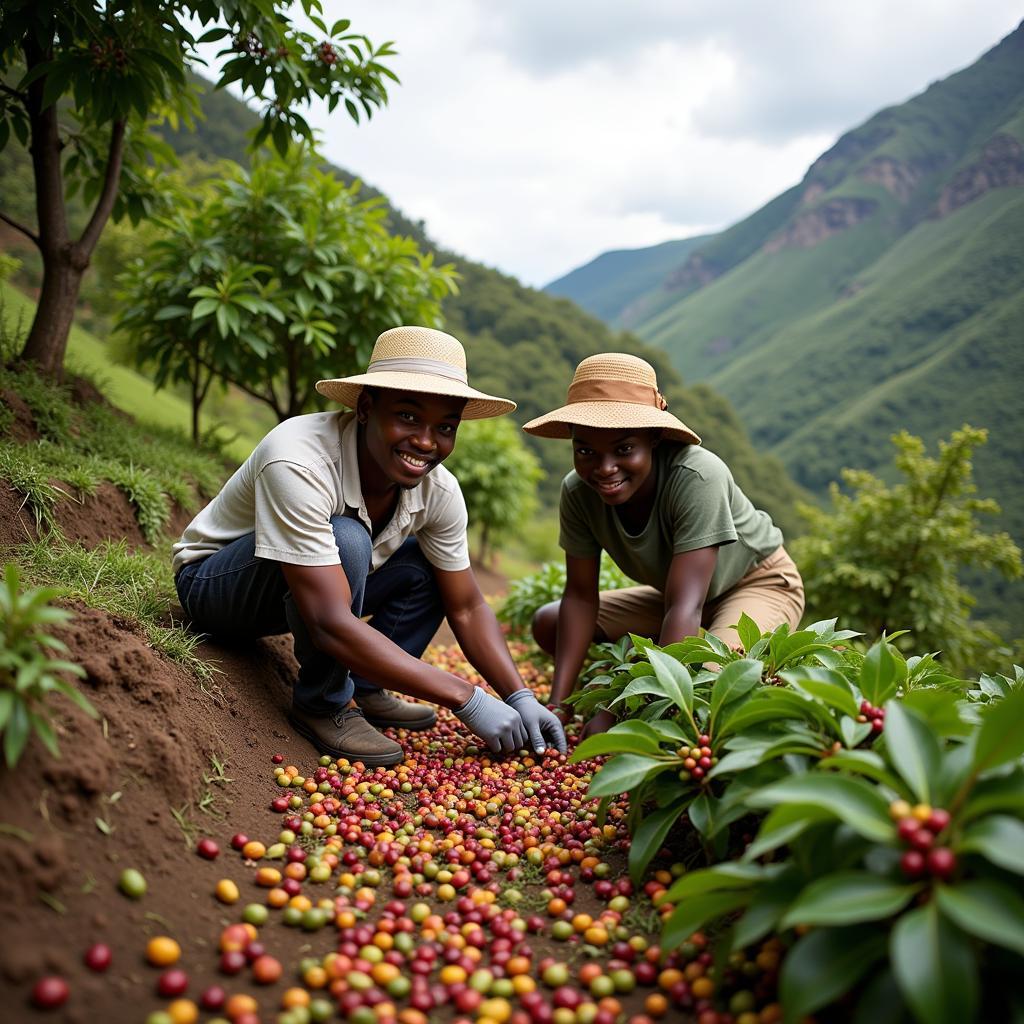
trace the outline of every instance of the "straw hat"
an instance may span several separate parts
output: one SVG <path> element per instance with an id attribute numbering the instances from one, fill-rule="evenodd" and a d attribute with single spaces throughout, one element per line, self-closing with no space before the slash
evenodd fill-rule
<path id="1" fill-rule="evenodd" d="M 516 403 L 479 392 L 468 385 L 464 347 L 456 338 L 437 330 L 414 326 L 401 326 L 386 331 L 377 338 L 366 373 L 344 378 L 317 381 L 316 389 L 319 393 L 348 407 L 355 408 L 361 389 L 366 386 L 464 398 L 468 401 L 462 412 L 462 419 L 480 419 L 494 417 L 510 412 L 516 408 Z"/>
<path id="2" fill-rule="evenodd" d="M 701 438 L 676 417 L 667 411 L 667 403 L 658 389 L 655 371 L 649 363 L 635 356 L 624 353 L 600 353 L 584 359 L 577 368 L 569 388 L 566 405 L 528 422 L 522 429 L 535 436 L 550 438 L 570 438 L 572 425 L 609 429 L 627 429 L 660 428 L 664 438 L 700 445 Z"/>

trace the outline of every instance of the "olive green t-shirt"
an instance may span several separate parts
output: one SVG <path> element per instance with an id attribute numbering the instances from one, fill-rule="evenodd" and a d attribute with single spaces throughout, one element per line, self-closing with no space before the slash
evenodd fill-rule
<path id="1" fill-rule="evenodd" d="M 782 534 L 765 511 L 757 510 L 736 484 L 728 467 L 719 457 L 701 446 L 664 442 L 654 450 L 652 471 L 658 475 L 652 512 L 644 529 L 636 536 L 627 532 L 615 511 L 573 471 L 563 479 L 560 501 L 560 545 L 570 557 L 596 557 L 604 550 L 630 578 L 663 591 L 673 555 L 705 547 L 719 546 L 717 563 L 706 598 L 712 600 L 731 588 L 752 568 L 783 544 Z"/>

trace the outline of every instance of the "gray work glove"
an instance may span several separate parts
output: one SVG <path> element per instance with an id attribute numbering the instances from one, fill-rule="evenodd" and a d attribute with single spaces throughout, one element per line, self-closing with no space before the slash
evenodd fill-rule
<path id="1" fill-rule="evenodd" d="M 521 688 L 505 698 L 505 702 L 518 712 L 524 724 L 531 746 L 536 753 L 541 753 L 550 746 L 555 747 L 561 753 L 566 753 L 567 745 L 563 727 L 556 715 L 539 703 L 532 691 Z"/>
<path id="2" fill-rule="evenodd" d="M 495 753 L 510 754 L 527 747 L 528 738 L 524 722 L 516 710 L 478 687 L 474 687 L 474 693 L 463 707 L 454 709 L 454 713 L 468 728 L 485 741 L 490 750 Z"/>

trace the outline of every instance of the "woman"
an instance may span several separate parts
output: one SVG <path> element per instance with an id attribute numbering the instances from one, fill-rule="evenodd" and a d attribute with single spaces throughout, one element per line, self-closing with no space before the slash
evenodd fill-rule
<path id="1" fill-rule="evenodd" d="M 536 642 L 556 659 L 550 703 L 560 707 L 572 692 L 591 641 L 615 640 L 630 632 L 651 637 L 662 646 L 706 630 L 733 647 L 740 647 L 735 625 L 744 611 L 765 631 L 784 623 L 797 627 L 805 604 L 799 571 L 783 547 L 783 536 L 766 512 L 756 509 L 736 484 L 725 462 L 701 446 L 700 437 L 668 411 L 653 369 L 645 360 L 624 353 L 603 353 L 586 358 L 576 369 L 565 406 L 530 421 L 523 429 L 534 436 L 572 439 L 574 468 L 563 480 L 560 501 L 560 545 L 566 553 L 567 580 L 562 599 L 538 610 L 532 627 Z M 598 579 L 602 551 L 641 586 L 598 593 Z M 588 727 L 588 733 L 606 728 L 614 719 L 604 711 Z"/>

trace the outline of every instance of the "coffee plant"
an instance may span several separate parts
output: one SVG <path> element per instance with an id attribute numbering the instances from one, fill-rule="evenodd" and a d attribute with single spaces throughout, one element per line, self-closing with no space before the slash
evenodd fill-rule
<path id="1" fill-rule="evenodd" d="M 47 631 L 73 617 L 68 612 L 49 603 L 61 592 L 50 588 L 21 591 L 17 567 L 11 562 L 5 567 L 3 584 L 0 588 L 0 730 L 2 734 L 4 758 L 9 769 L 15 767 L 32 733 L 36 734 L 54 757 L 60 756 L 52 719 L 51 696 L 60 694 L 68 698 L 91 716 L 98 714 L 88 701 L 62 674 L 82 677 L 86 673 L 78 666 L 53 655 L 66 652 L 66 645 Z"/>
<path id="2" fill-rule="evenodd" d="M 950 676 L 933 655 L 906 659 L 886 637 L 862 654 L 844 647 L 853 636 L 829 620 L 792 634 L 785 627 L 762 636 L 748 619 L 739 629 L 745 652 L 731 652 L 710 636 L 660 648 L 643 640 L 605 647 L 605 664 L 577 698 L 577 707 L 604 706 L 627 718 L 579 745 L 574 760 L 612 754 L 595 775 L 588 792 L 605 806 L 629 793 L 630 872 L 637 881 L 667 842 L 694 866 L 661 895 L 664 948 L 677 948 L 702 928 L 717 930 L 719 966 L 771 934 L 790 946 L 779 979 L 784 1022 L 796 1022 L 826 1006 L 845 1004 L 854 1022 L 914 1020 L 926 1024 L 982 1019 L 1018 1020 L 1024 1006 L 1014 982 L 1024 964 L 1024 822 L 1024 669 L 966 684 Z"/>

